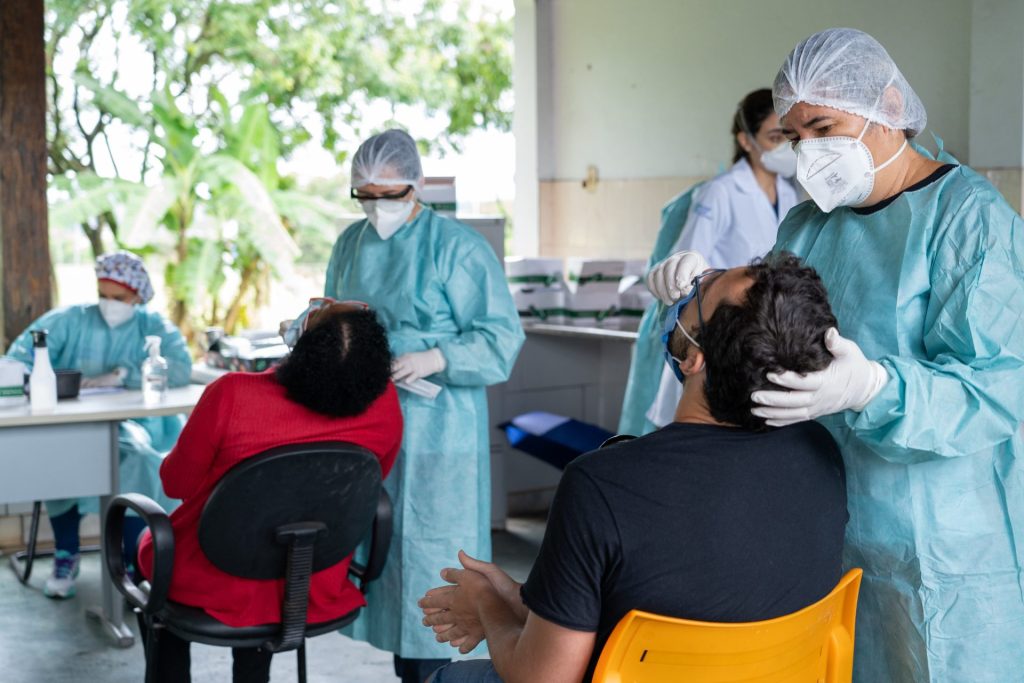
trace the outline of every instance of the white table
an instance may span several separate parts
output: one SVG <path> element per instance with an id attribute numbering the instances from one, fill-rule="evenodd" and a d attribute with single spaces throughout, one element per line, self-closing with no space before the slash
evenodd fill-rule
<path id="1" fill-rule="evenodd" d="M 101 520 L 105 517 L 111 496 L 118 493 L 118 424 L 123 420 L 191 412 L 206 387 L 196 385 L 168 390 L 166 401 L 156 405 L 143 405 L 141 391 L 126 391 L 59 401 L 54 412 L 33 414 L 28 406 L 0 409 L 0 504 L 99 495 Z M 102 606 L 89 610 L 119 647 L 130 647 L 134 637 L 123 621 L 123 600 L 112 584 L 105 562 L 101 560 L 102 584 Z"/>

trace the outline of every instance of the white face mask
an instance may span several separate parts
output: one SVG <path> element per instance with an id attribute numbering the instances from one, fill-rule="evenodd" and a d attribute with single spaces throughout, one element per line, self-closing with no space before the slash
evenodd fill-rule
<path id="1" fill-rule="evenodd" d="M 767 171 L 778 174 L 784 178 L 791 178 L 795 175 L 797 168 L 797 156 L 789 142 L 783 142 L 770 151 L 762 151 L 760 159 L 761 164 Z"/>
<path id="2" fill-rule="evenodd" d="M 410 201 L 379 199 L 381 200 L 364 200 L 360 202 L 369 221 L 375 228 L 382 240 L 387 240 L 406 223 L 414 207 L 414 202 Z"/>
<path id="3" fill-rule="evenodd" d="M 862 204 L 870 194 L 873 188 L 875 174 L 887 167 L 907 148 L 907 140 L 888 161 L 876 167 L 869 149 L 862 141 L 869 124 L 866 120 L 864 128 L 856 139 L 846 136 L 835 136 L 817 139 L 802 140 L 796 145 L 797 167 L 797 179 L 820 209 L 827 213 L 839 206 L 856 206 Z"/>
<path id="4" fill-rule="evenodd" d="M 115 328 L 125 323 L 133 317 L 135 312 L 135 305 L 112 299 L 101 298 L 98 303 L 100 313 L 109 327 Z"/>

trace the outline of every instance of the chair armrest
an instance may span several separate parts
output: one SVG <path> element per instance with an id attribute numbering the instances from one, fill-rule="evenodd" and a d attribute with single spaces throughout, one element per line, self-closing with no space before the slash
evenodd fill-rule
<path id="1" fill-rule="evenodd" d="M 110 502 L 104 522 L 103 558 L 115 586 L 132 606 L 138 608 L 145 614 L 154 614 L 165 606 L 173 569 L 174 553 L 174 542 L 173 531 L 169 518 L 160 505 L 142 494 L 128 493 L 116 496 Z M 137 513 L 146 523 L 150 530 L 153 544 L 153 570 L 148 594 L 135 585 L 126 575 L 122 547 L 123 525 L 125 514 L 130 509 Z"/>
<path id="2" fill-rule="evenodd" d="M 385 489 L 381 488 L 376 514 L 372 526 L 372 532 L 368 557 L 364 566 L 353 562 L 350 566 L 350 572 L 360 579 L 360 587 L 364 594 L 370 582 L 379 578 L 383 570 L 389 550 L 392 537 L 393 525 L 393 508 L 391 500 Z"/>

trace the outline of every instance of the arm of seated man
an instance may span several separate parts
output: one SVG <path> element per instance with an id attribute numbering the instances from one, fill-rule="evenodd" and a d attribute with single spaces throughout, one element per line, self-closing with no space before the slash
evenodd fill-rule
<path id="1" fill-rule="evenodd" d="M 445 569 L 442 576 L 455 585 L 432 590 L 420 602 L 421 607 L 430 611 L 423 622 L 428 625 L 444 623 L 450 629 L 438 634 L 439 641 L 449 641 L 451 631 L 466 632 L 471 640 L 458 648 L 464 653 L 473 648 L 482 637 L 486 638 L 494 667 L 505 683 L 543 680 L 550 683 L 577 683 L 583 679 L 592 654 L 596 635 L 592 632 L 569 629 L 542 618 L 526 609 L 520 599 L 517 606 L 497 589 L 486 575 L 470 570 Z"/>
<path id="2" fill-rule="evenodd" d="M 485 598 L 480 604 L 480 616 L 495 669 L 505 683 L 544 681 L 548 683 L 578 683 L 583 680 L 593 651 L 596 636 L 594 632 L 577 631 L 556 624 L 529 611 L 524 625 L 507 605 L 495 594 L 495 598 Z"/>
<path id="3" fill-rule="evenodd" d="M 601 612 L 603 583 L 611 568 L 620 564 L 620 543 L 616 523 L 597 483 L 581 468 L 571 464 L 563 475 L 551 509 L 541 549 L 527 584 L 522 588 L 492 564 L 477 562 L 460 552 L 465 570 L 445 569 L 441 576 L 455 585 L 434 590 L 440 594 L 426 597 L 420 604 L 425 610 L 439 608 L 448 612 L 428 614 L 423 623 L 430 625 L 452 624 L 451 630 L 442 630 L 437 639 L 457 646 L 465 653 L 485 636 L 496 669 L 506 683 L 523 680 L 580 681 L 585 674 L 594 648 Z"/>

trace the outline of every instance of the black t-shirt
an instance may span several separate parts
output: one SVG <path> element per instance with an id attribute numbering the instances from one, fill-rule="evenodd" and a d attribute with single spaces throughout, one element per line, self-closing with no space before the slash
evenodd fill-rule
<path id="1" fill-rule="evenodd" d="M 673 423 L 654 433 L 580 456 L 565 469 L 550 514 L 540 554 L 521 593 L 525 604 L 537 615 L 567 628 L 598 633 L 586 680 L 590 679 L 603 646 L 617 622 L 632 608 L 674 617 L 723 622 L 747 622 L 778 617 L 804 608 L 830 593 L 841 577 L 841 555 L 847 514 L 844 468 L 838 448 L 826 430 L 815 422 L 808 422 L 760 433 L 722 426 Z"/>

